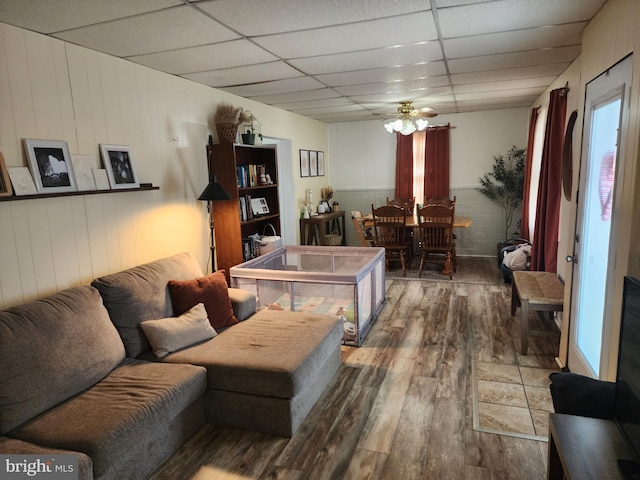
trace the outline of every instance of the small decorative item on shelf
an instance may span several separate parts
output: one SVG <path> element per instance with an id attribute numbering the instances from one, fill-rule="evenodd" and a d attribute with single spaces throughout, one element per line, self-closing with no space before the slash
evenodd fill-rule
<path id="1" fill-rule="evenodd" d="M 321 190 L 322 199 L 328 201 L 330 201 L 332 197 L 333 199 L 334 192 L 333 188 L 330 186 L 326 186 L 328 187 L 323 187 Z"/>
<path id="2" fill-rule="evenodd" d="M 250 120 L 249 114 L 248 114 L 240 107 L 236 107 L 226 103 L 222 103 L 217 106 L 214 118 L 216 129 L 220 143 L 234 143 L 237 137 L 237 133 L 239 125 L 245 123 Z"/>
<path id="3" fill-rule="evenodd" d="M 243 127 L 244 133 L 241 134 L 242 140 L 244 144 L 251 145 L 255 145 L 256 134 L 261 141 L 262 139 L 262 134 L 258 131 L 260 123 L 250 111 L 244 111 L 248 119 Z"/>

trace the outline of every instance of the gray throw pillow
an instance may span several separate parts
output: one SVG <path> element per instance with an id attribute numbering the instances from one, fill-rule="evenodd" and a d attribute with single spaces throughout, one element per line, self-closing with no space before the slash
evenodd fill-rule
<path id="1" fill-rule="evenodd" d="M 178 317 L 174 317 L 152 320 L 147 320 L 140 323 L 141 327 L 151 346 L 154 354 L 159 358 L 161 358 L 172 352 L 209 339 L 215 337 L 217 333 L 210 323 L 203 303 L 199 303 Z"/>

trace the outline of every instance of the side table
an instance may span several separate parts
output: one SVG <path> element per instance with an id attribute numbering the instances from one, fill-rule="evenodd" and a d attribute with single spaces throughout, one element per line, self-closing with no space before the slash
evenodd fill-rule
<path id="1" fill-rule="evenodd" d="M 335 231 L 342 236 L 341 245 L 346 246 L 345 215 L 345 211 L 335 211 L 328 213 L 320 214 L 306 218 L 300 218 L 300 240 L 302 245 L 326 245 L 325 237 Z"/>

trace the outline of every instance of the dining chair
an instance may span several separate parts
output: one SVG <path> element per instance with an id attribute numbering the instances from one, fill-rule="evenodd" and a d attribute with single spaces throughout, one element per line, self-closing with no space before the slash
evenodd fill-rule
<path id="1" fill-rule="evenodd" d="M 373 217 L 375 246 L 385 248 L 385 263 L 387 271 L 389 270 L 389 263 L 393 261 L 399 261 L 401 265 L 403 276 L 406 276 L 406 269 L 410 266 L 411 258 L 409 253 L 410 247 L 406 241 L 407 210 L 401 207 L 394 205 L 386 205 L 376 208 L 371 204 Z"/>
<path id="2" fill-rule="evenodd" d="M 352 221 L 356 232 L 363 247 L 370 247 L 375 246 L 375 239 L 373 233 L 373 228 L 369 223 L 368 227 L 365 223 L 370 220 L 363 215 L 361 211 L 352 211 Z"/>
<path id="3" fill-rule="evenodd" d="M 441 274 L 448 275 L 450 280 L 452 279 L 457 267 L 457 262 L 455 258 L 455 243 L 453 237 L 453 225 L 454 217 L 452 213 L 452 209 L 441 205 L 429 205 L 418 209 L 420 250 L 420 265 L 418 277 L 421 277 L 425 263 L 429 262 L 429 256 L 433 253 L 444 257 L 444 265 Z"/>
<path id="4" fill-rule="evenodd" d="M 424 200 L 423 206 L 436 205 L 442 205 L 451 208 L 455 208 L 456 202 L 456 195 L 451 199 L 445 196 L 440 197 L 426 198 Z"/>
<path id="5" fill-rule="evenodd" d="M 403 208 L 407 208 L 407 214 L 412 216 L 415 208 L 415 197 L 406 198 L 398 197 L 391 199 L 388 196 L 386 199 L 386 205 L 393 205 L 398 206 Z"/>

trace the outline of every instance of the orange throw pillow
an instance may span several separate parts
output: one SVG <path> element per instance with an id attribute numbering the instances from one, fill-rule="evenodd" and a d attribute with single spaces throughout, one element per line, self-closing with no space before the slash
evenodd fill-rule
<path id="1" fill-rule="evenodd" d="M 167 283 L 175 315 L 180 315 L 200 303 L 204 304 L 209 321 L 214 329 L 235 325 L 238 321 L 234 314 L 228 292 L 228 288 L 224 270 L 220 270 L 207 276 L 185 281 L 172 280 Z"/>

